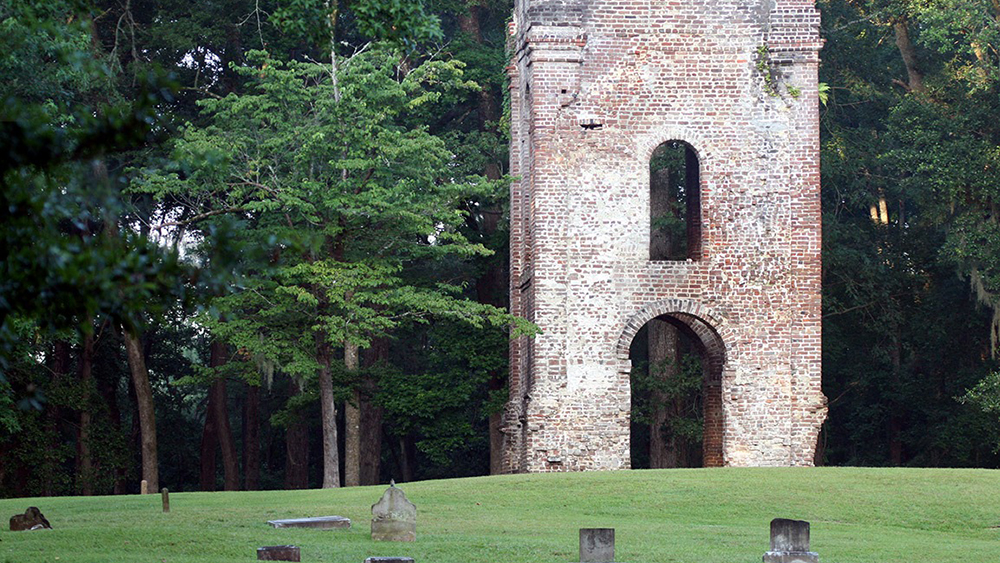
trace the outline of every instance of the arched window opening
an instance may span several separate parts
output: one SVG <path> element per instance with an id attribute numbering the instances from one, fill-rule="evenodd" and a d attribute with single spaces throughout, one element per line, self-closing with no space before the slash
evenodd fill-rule
<path id="1" fill-rule="evenodd" d="M 697 155 L 690 145 L 682 141 L 672 140 L 661 144 L 653 153 L 650 160 L 650 235 L 649 252 L 650 260 L 672 260 L 699 259 L 701 254 L 700 166 Z"/>
<path id="2" fill-rule="evenodd" d="M 631 374 L 631 417 L 630 440 L 631 467 L 635 469 L 721 466 L 721 389 L 718 378 L 710 372 L 720 370 L 722 366 L 707 353 L 705 344 L 688 323 L 675 316 L 665 315 L 651 320 L 638 331 L 630 346 Z"/>

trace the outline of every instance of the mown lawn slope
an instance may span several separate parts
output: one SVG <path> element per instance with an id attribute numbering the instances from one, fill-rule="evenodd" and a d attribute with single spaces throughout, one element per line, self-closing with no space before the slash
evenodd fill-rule
<path id="1" fill-rule="evenodd" d="M 385 487 L 325 490 L 230 493 L 171 493 L 171 513 L 161 513 L 159 495 L 0 500 L 0 563 L 60 562 L 232 563 L 255 561 L 257 546 L 291 544 L 301 546 L 302 561 L 362 563 L 367 556 L 406 555 L 421 563 L 565 563 L 577 561 L 579 527 L 615 527 L 618 561 L 629 563 L 757 563 L 768 546 L 769 521 L 777 516 L 811 521 L 812 548 L 824 563 L 958 563 L 1000 561 L 1000 471 L 976 470 L 820 468 L 813 469 L 724 469 L 635 471 L 505 476 L 420 482 L 400 485 L 418 508 L 417 541 L 413 544 L 372 542 L 369 537 L 370 508 Z M 266 520 L 335 514 L 351 518 L 355 526 L 350 531 L 323 531 L 269 528 Z M 6 518 L 37 505 L 56 529 L 52 531 L 7 532 Z"/>

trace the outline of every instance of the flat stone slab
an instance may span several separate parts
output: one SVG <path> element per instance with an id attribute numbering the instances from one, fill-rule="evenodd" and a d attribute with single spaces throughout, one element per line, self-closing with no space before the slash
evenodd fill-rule
<path id="1" fill-rule="evenodd" d="M 365 563 L 414 563 L 414 559 L 409 557 L 369 557 L 365 559 Z"/>
<path id="2" fill-rule="evenodd" d="M 297 562 L 301 561 L 300 556 L 300 547 L 292 545 L 281 545 L 279 546 L 265 546 L 257 549 L 257 559 L 260 561 L 288 561 Z"/>
<path id="3" fill-rule="evenodd" d="M 350 519 L 342 516 L 325 516 L 319 517 L 275 520 L 266 522 L 275 528 L 300 528 L 323 529 L 348 529 L 352 526 Z"/>

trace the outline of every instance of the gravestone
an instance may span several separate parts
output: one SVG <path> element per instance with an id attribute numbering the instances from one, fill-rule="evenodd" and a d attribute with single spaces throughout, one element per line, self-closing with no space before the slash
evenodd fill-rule
<path id="1" fill-rule="evenodd" d="M 161 492 L 162 507 L 163 513 L 170 513 L 169 492 L 167 488 L 163 488 Z"/>
<path id="2" fill-rule="evenodd" d="M 416 517 L 416 507 L 406 497 L 403 491 L 395 486 L 394 482 L 391 482 L 389 487 L 385 492 L 380 500 L 372 506 L 371 539 L 377 541 L 399 541 L 404 542 L 415 541 Z"/>
<path id="3" fill-rule="evenodd" d="M 268 521 L 267 523 L 275 528 L 300 528 L 323 529 L 349 529 L 351 525 L 350 519 L 342 516 L 324 516 L 322 517 L 317 517 L 290 519 L 285 519 Z"/>
<path id="4" fill-rule="evenodd" d="M 140 483 L 140 495 L 144 495 L 148 494 L 148 484 L 147 480 L 143 479 Z"/>
<path id="5" fill-rule="evenodd" d="M 37 507 L 29 507 L 24 514 L 18 514 L 11 517 L 9 523 L 10 531 L 25 531 L 43 529 L 51 529 L 53 528 Z"/>
<path id="6" fill-rule="evenodd" d="M 292 545 L 280 545 L 278 546 L 265 546 L 257 549 L 257 559 L 261 561 L 287 561 L 300 562 L 300 547 Z"/>
<path id="7" fill-rule="evenodd" d="M 763 563 L 819 563 L 818 554 L 813 552 L 809 551 L 810 537 L 810 524 L 805 521 L 778 518 L 771 521 L 770 530 L 770 550 L 763 555 Z"/>
<path id="8" fill-rule="evenodd" d="M 583 528 L 579 530 L 579 551 L 581 563 L 614 563 L 615 539 L 615 530 L 612 528 Z"/>
<path id="9" fill-rule="evenodd" d="M 365 563 L 414 563 L 414 559 L 409 557 L 369 557 L 365 559 Z"/>

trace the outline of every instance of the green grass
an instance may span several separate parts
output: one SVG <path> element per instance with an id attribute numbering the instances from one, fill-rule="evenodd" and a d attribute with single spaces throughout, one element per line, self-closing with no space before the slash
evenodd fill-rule
<path id="1" fill-rule="evenodd" d="M 409 483 L 401 486 L 418 508 L 417 541 L 411 544 L 372 542 L 369 537 L 370 508 L 385 487 L 326 490 L 231 493 L 172 493 L 170 514 L 160 512 L 160 495 L 80 498 L 0 499 L 0 517 L 6 518 L 33 505 L 40 508 L 56 529 L 50 531 L 18 532 L 0 531 L 0 563 L 71 562 L 225 563 L 254 561 L 257 546 L 291 544 L 301 546 L 303 561 L 362 563 L 367 556 L 406 555 L 421 563 L 560 563 L 577 561 L 579 527 L 615 527 L 617 561 L 635 563 L 757 563 L 768 546 L 769 521 L 776 516 L 811 521 L 812 548 L 824 563 L 962 563 L 1000 560 L 1000 477 L 1000 472 L 987 470 L 805 468 L 801 469 L 708 469 L 525 475 Z M 265 520 L 338 514 L 353 519 L 350 531 L 271 529 Z"/>

